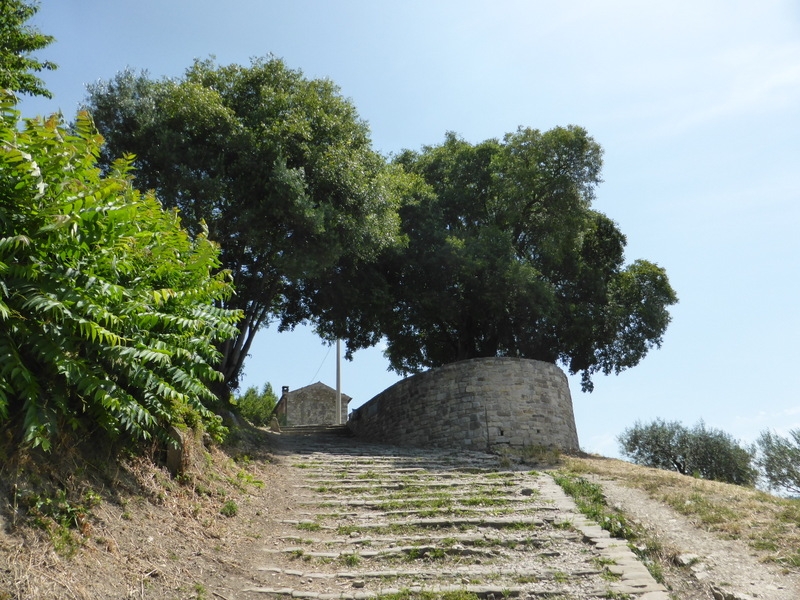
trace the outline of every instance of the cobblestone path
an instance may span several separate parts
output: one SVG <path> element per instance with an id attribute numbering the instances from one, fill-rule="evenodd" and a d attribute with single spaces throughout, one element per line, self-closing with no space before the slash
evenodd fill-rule
<path id="1" fill-rule="evenodd" d="M 389 599 L 548 598 L 567 600 L 594 598 L 669 600 L 664 587 L 656 583 L 622 540 L 613 539 L 577 512 L 573 503 L 546 473 L 502 468 L 496 456 L 473 452 L 401 448 L 364 443 L 352 438 L 320 434 L 304 436 L 282 436 L 279 459 L 295 474 L 293 509 L 278 521 L 276 535 L 263 550 L 263 563 L 254 567 L 250 585 L 241 591 L 245 598 L 385 598 Z"/>

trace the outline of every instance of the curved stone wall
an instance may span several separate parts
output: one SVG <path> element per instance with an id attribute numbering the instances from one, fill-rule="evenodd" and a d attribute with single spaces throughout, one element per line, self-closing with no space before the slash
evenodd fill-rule
<path id="1" fill-rule="evenodd" d="M 554 447 L 564 451 L 579 450 L 571 397 L 566 376 L 555 364 L 525 359 L 509 358 L 480 358 L 450 364 L 402 380 L 353 411 L 347 425 L 360 438 L 404 446 L 451 447 L 475 450 L 487 450 L 504 446 L 517 447 L 535 446 Z"/>

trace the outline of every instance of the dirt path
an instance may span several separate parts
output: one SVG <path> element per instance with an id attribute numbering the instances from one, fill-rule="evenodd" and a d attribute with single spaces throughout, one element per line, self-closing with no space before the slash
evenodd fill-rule
<path id="1" fill-rule="evenodd" d="M 688 519 L 667 506 L 648 497 L 646 493 L 597 476 L 587 477 L 601 485 L 609 502 L 619 507 L 628 515 L 643 525 L 665 546 L 682 556 L 684 562 L 688 564 L 691 577 L 703 584 L 705 591 L 701 596 L 684 589 L 684 598 L 715 598 L 721 600 L 755 598 L 770 600 L 798 600 L 800 596 L 800 576 L 781 572 L 779 567 L 761 562 L 756 554 L 745 544 L 738 540 L 727 540 L 699 528 Z"/>

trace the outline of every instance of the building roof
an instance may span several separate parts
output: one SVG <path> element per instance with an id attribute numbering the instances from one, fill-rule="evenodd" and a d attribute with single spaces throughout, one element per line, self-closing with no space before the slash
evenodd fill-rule
<path id="1" fill-rule="evenodd" d="M 286 395 L 290 397 L 294 395 L 300 394 L 314 390 L 321 390 L 328 391 L 332 394 L 336 393 L 335 389 L 321 382 L 317 382 L 294 390 L 289 391 Z M 349 401 L 353 398 L 343 393 L 341 394 L 343 401 Z"/>

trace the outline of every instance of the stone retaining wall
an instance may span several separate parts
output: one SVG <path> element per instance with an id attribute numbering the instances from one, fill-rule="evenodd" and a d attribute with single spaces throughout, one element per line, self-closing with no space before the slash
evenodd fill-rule
<path id="1" fill-rule="evenodd" d="M 566 375 L 554 364 L 532 360 L 512 358 L 481 358 L 454 363 L 407 378 L 397 383 L 351 413 L 348 426 L 359 438 L 404 446 L 452 447 L 476 450 L 494 449 L 505 446 L 518 448 L 532 446 L 554 447 L 564 451 L 573 451 L 579 448 L 571 398 Z"/>

